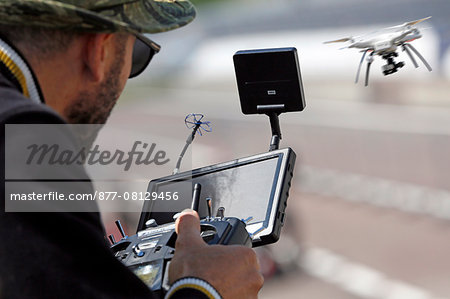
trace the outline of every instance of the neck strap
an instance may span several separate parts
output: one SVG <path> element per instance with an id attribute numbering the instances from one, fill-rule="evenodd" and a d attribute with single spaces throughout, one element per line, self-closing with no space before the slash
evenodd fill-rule
<path id="1" fill-rule="evenodd" d="M 0 61 L 10 72 L 12 76 L 16 79 L 20 86 L 23 94 L 34 102 L 38 103 L 42 103 L 42 102 L 38 88 L 31 71 L 27 64 L 20 54 L 16 52 L 13 48 L 0 38 Z"/>

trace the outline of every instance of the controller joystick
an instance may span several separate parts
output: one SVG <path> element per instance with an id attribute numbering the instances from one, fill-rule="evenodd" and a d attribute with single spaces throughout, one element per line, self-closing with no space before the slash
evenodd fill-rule
<path id="1" fill-rule="evenodd" d="M 175 231 L 175 223 L 171 223 L 163 225 L 157 226 L 155 222 L 148 222 L 147 228 L 132 236 L 127 236 L 124 231 L 119 221 L 117 219 L 116 224 L 122 236 L 121 240 L 117 242 L 111 240 L 112 244 L 111 248 L 116 257 L 127 266 L 151 288 L 154 292 L 162 297 L 168 289 L 168 273 L 167 268 L 175 252 L 175 245 L 177 235 Z M 248 247 L 252 247 L 252 241 L 246 229 L 246 223 L 238 218 L 232 217 L 223 217 L 224 208 L 219 208 L 218 217 L 212 217 L 210 212 L 208 217 L 200 221 L 200 235 L 206 243 L 212 245 L 216 244 L 227 245 L 243 245 Z M 194 187 L 193 202 L 193 207 L 198 208 L 201 186 Z M 211 199 L 207 201 L 209 211 L 211 211 Z"/>

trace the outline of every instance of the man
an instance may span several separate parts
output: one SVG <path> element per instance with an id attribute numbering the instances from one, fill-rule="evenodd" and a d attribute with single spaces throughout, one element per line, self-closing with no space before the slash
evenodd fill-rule
<path id="1" fill-rule="evenodd" d="M 159 46 L 141 34 L 171 30 L 189 23 L 195 17 L 195 10 L 187 0 L 59 0 L 0 0 L 0 86 L 1 160 L 2 177 L 5 182 L 5 147 L 10 145 L 11 139 L 5 140 L 5 124 L 53 124 L 78 123 L 101 124 L 105 122 L 128 78 L 137 75 L 144 70 L 153 55 L 159 51 Z M 98 213 L 5 213 L 5 183 L 0 191 L 2 211 L 0 217 L 0 298 L 153 298 L 151 291 L 112 255 L 104 241 L 104 233 Z M 169 279 L 172 286 L 168 293 L 168 298 L 255 298 L 263 282 L 254 251 L 240 246 L 207 246 L 199 235 L 199 220 L 196 211 L 186 211 L 177 219 L 176 228 L 178 235 L 175 255 L 171 263 Z M 71 181 L 75 174 L 65 171 L 57 174 L 59 179 Z M 74 143 L 70 136 L 56 132 L 69 146 Z M 43 181 L 39 186 L 42 190 L 53 191 Z M 83 192 L 93 192 L 90 182 Z M 14 140 L 24 139 L 22 135 L 10 137 Z M 82 168 L 76 176 L 86 174 Z"/>

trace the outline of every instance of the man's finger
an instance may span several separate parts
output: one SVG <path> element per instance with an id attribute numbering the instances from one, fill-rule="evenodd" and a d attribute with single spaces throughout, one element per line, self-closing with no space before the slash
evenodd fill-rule
<path id="1" fill-rule="evenodd" d="M 180 249 L 184 247 L 202 246 L 206 245 L 200 235 L 200 221 L 197 212 L 190 210 L 184 210 L 176 220 L 176 231 L 178 235 L 176 245 L 177 249 Z"/>

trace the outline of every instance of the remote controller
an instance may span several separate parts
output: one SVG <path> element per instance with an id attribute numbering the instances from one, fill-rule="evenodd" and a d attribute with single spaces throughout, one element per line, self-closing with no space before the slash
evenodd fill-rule
<path id="1" fill-rule="evenodd" d="M 175 246 L 177 235 L 175 231 L 175 222 L 158 226 L 152 218 L 146 224 L 147 228 L 132 236 L 127 236 L 122 227 L 119 220 L 115 222 L 122 236 L 121 240 L 116 242 L 111 234 L 109 237 L 112 244 L 111 248 L 116 257 L 140 278 L 150 288 L 158 295 L 162 297 L 169 288 L 168 277 L 168 269 L 171 260 L 175 252 Z M 252 241 L 250 236 L 246 229 L 246 224 L 251 218 L 243 220 L 233 217 L 224 217 L 224 209 L 220 208 L 217 213 L 216 217 L 211 217 L 211 199 L 207 199 L 209 215 L 207 218 L 200 221 L 200 235 L 207 244 L 212 245 L 216 244 L 227 245 L 240 245 L 252 247 Z M 198 205 L 201 187 L 199 183 L 195 185 L 194 190 L 192 208 L 198 211 Z"/>

